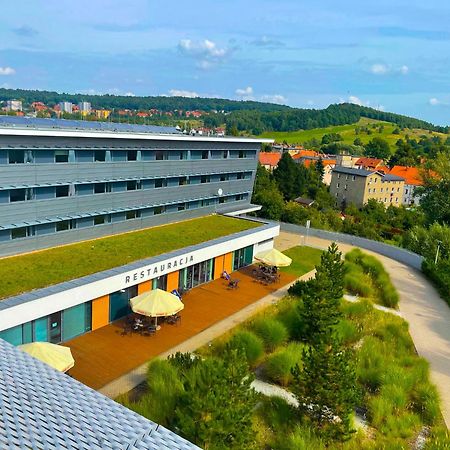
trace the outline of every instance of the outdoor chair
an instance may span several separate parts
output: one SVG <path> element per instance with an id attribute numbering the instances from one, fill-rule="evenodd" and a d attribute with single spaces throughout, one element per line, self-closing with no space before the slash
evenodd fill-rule
<path id="1" fill-rule="evenodd" d="M 176 289 L 174 289 L 171 291 L 171 295 L 172 294 L 179 298 L 180 302 L 182 300 L 182 296 L 180 292 Z"/>
<path id="2" fill-rule="evenodd" d="M 239 287 L 238 286 L 240 280 L 236 279 L 230 279 L 228 283 L 228 287 L 231 289 L 235 289 Z"/>

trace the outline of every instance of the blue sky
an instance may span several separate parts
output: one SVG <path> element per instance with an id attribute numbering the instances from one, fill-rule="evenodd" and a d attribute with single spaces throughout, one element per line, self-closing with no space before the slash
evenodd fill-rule
<path id="1" fill-rule="evenodd" d="M 202 0 L 198 1 L 106 0 L 17 0 L 3 3 L 0 30 L 0 86 L 74 92 L 140 95 L 194 95 L 279 102 L 293 106 L 321 108 L 331 103 L 349 101 L 422 118 L 438 124 L 450 125 L 450 2 L 443 0 L 379 0 L 375 2 L 344 0 Z"/>

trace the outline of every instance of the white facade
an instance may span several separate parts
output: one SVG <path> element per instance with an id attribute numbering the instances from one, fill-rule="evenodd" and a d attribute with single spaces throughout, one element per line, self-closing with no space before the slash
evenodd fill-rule
<path id="1" fill-rule="evenodd" d="M 73 111 L 73 104 L 70 102 L 61 102 L 59 103 L 60 111 L 64 113 L 70 113 L 70 115 Z"/>
<path id="2" fill-rule="evenodd" d="M 22 101 L 18 100 L 8 100 L 6 103 L 6 107 L 7 111 L 22 111 Z"/>
<path id="3" fill-rule="evenodd" d="M 420 196 L 415 196 L 414 194 L 417 187 L 416 185 L 406 184 L 405 182 L 403 201 L 403 205 L 407 206 L 409 205 L 413 205 L 418 206 L 420 203 Z"/>
<path id="4" fill-rule="evenodd" d="M 83 102 L 85 101 L 81 102 L 78 105 L 80 112 L 88 113 L 91 112 L 91 103 L 89 102 Z"/>

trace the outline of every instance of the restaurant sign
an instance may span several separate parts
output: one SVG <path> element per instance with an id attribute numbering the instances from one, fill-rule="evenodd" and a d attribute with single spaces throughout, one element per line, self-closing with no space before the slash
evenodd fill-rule
<path id="1" fill-rule="evenodd" d="M 156 263 L 148 266 L 131 274 L 125 276 L 125 284 L 136 282 L 144 279 L 155 278 L 161 275 L 163 275 L 172 271 L 178 270 L 187 266 L 194 262 L 194 255 L 186 255 L 188 256 L 178 257 L 174 258 L 166 262 L 160 263 Z"/>

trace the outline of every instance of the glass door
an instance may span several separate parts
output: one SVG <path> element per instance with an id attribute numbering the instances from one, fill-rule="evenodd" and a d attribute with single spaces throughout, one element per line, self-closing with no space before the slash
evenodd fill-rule
<path id="1" fill-rule="evenodd" d="M 61 342 L 61 311 L 54 313 L 49 316 L 49 341 L 56 344 Z"/>

